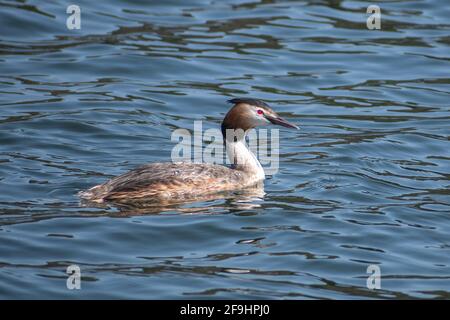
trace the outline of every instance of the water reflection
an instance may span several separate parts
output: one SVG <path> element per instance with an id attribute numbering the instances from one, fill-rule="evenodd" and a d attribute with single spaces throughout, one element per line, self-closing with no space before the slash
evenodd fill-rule
<path id="1" fill-rule="evenodd" d="M 151 214 L 158 214 L 168 212 L 176 212 L 184 214 L 213 214 L 222 213 L 226 211 L 243 210 L 248 210 L 260 208 L 265 195 L 263 183 L 258 183 L 257 185 L 236 191 L 212 194 L 196 195 L 195 198 L 182 200 L 166 200 L 142 199 L 129 201 L 98 203 L 82 199 L 80 204 L 85 207 L 108 208 L 112 206 L 118 209 L 118 213 L 112 215 L 129 216 Z"/>

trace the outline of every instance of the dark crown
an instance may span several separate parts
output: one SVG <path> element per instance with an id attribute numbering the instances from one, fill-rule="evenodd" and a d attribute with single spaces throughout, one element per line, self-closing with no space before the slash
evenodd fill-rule
<path id="1" fill-rule="evenodd" d="M 235 98 L 227 101 L 230 103 L 236 104 L 243 103 L 264 108 L 264 107 L 269 108 L 269 107 L 266 103 L 262 101 L 257 99 L 247 98 Z"/>

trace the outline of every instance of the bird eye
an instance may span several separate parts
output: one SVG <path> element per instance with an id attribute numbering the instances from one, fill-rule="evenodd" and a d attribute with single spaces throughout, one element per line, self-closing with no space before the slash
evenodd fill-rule
<path id="1" fill-rule="evenodd" d="M 261 115 L 263 114 L 263 111 L 260 109 L 258 109 L 257 112 L 260 116 Z"/>

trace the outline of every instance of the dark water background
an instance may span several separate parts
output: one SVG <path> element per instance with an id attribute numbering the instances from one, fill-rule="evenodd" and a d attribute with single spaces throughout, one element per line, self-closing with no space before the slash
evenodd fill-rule
<path id="1" fill-rule="evenodd" d="M 450 4 L 446 1 L 244 1 L 0 1 L 0 298 L 359 298 L 450 298 L 450 218 L 449 164 L 450 32 Z M 280 172 L 266 181 L 264 198 L 241 203 L 232 199 L 212 200 L 163 211 L 124 215 L 116 208 L 91 208 L 81 206 L 75 193 L 143 163 L 170 160 L 170 133 L 177 128 L 192 128 L 193 120 L 203 120 L 206 127 L 217 127 L 229 106 L 224 101 L 235 96 L 250 96 L 263 99 L 293 122 L 301 124 L 301 131 L 281 130 Z M 366 9 L 371 3 L 380 5 L 382 12 L 382 31 L 366 30 Z M 81 291 L 66 289 L 66 266 L 79 264 L 82 274 Z M 66 29 L 67 5 L 78 4 L 81 8 L 81 30 Z M 367 267 L 373 263 L 381 267 L 381 290 L 370 290 L 366 287 Z"/>

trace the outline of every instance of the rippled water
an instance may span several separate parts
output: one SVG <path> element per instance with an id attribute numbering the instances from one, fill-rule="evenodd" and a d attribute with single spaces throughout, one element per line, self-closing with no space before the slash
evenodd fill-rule
<path id="1" fill-rule="evenodd" d="M 164 1 L 70 1 L 0 1 L 0 298 L 339 298 L 450 298 L 449 104 L 450 82 L 450 5 L 442 1 L 381 1 L 382 30 L 367 30 L 366 25 L 368 1 Z M 194 120 L 203 120 L 206 128 L 217 128 L 229 106 L 225 100 L 240 96 L 261 98 L 291 121 L 300 124 L 301 131 L 280 130 L 280 172 L 265 181 L 265 196 L 248 201 L 226 198 L 150 211 L 122 211 L 117 208 L 93 208 L 80 205 L 75 193 L 143 163 L 170 160 L 170 133 L 177 128 L 192 128 Z M 72 264 L 80 265 L 82 275 L 81 290 L 66 289 L 66 267 Z M 66 6 L 77 3 L 81 8 L 81 30 L 66 29 Z M 381 272 L 381 290 L 369 290 L 366 286 L 368 265 L 379 265 Z"/>

